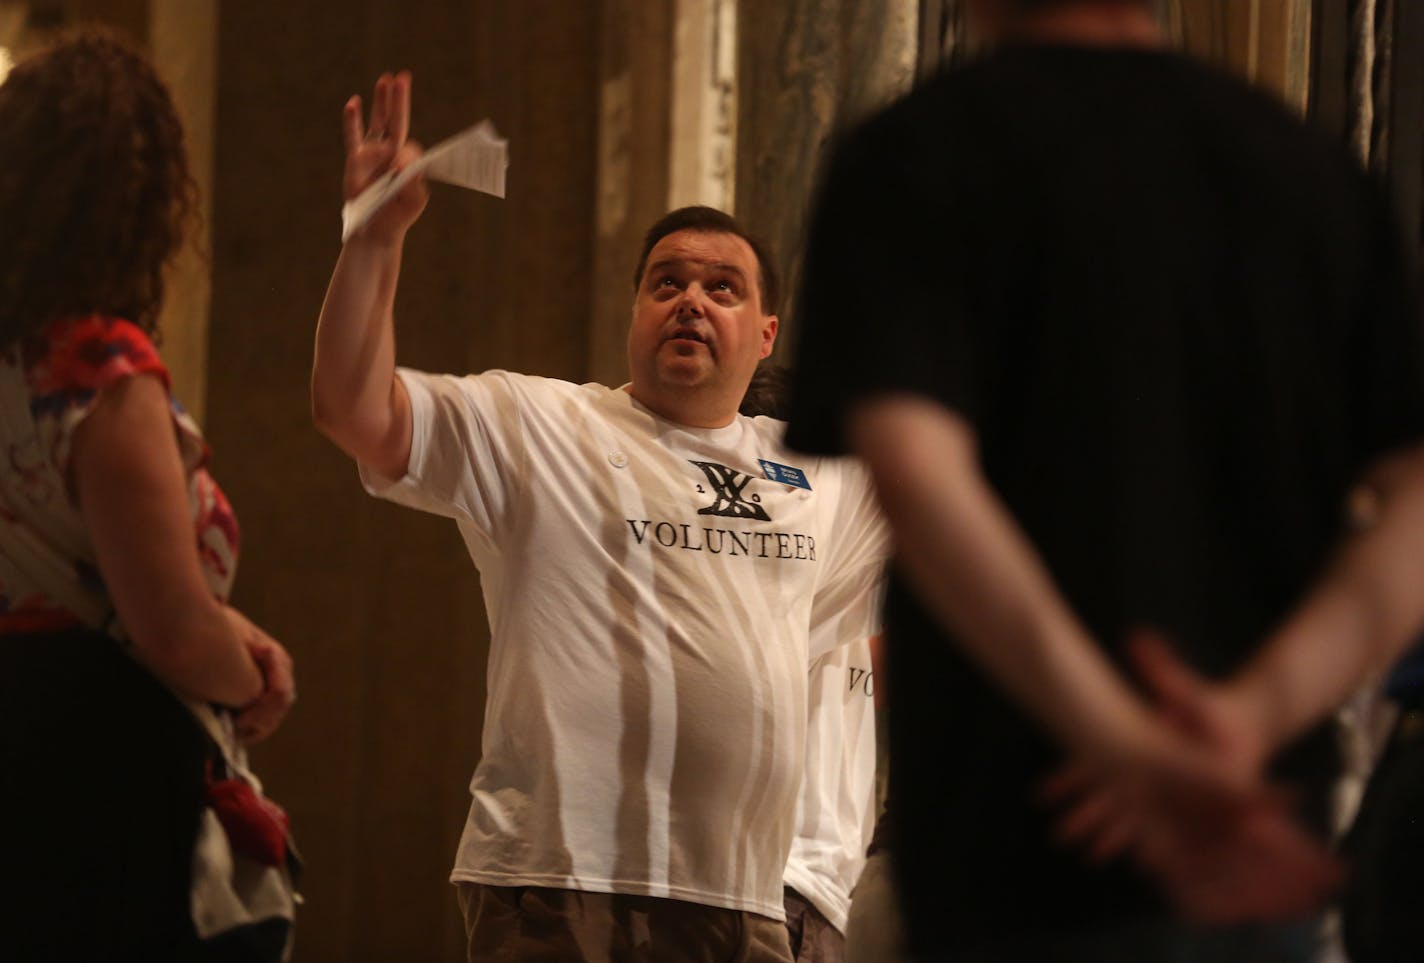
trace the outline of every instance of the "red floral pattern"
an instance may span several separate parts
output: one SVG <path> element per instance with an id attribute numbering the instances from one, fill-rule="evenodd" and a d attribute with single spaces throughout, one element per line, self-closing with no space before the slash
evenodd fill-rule
<path id="1" fill-rule="evenodd" d="M 79 512 L 66 482 L 70 441 L 100 392 L 122 378 L 144 374 L 156 376 L 170 389 L 170 377 L 150 339 L 135 324 L 116 318 L 91 316 L 56 320 L 0 356 L 0 538 L 0 634 L 48 630 L 93 623 L 97 613 L 111 610 Z M 201 564 L 216 597 L 227 598 L 235 571 L 240 532 L 230 504 L 205 467 L 210 453 L 194 421 L 170 395 L 171 411 L 189 479 L 189 500 Z M 37 571 L 65 574 L 66 599 L 52 598 L 24 574 Z"/>

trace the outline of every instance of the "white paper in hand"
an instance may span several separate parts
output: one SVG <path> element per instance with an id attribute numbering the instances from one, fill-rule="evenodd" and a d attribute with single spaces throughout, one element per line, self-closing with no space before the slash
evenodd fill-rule
<path id="1" fill-rule="evenodd" d="M 417 160 L 398 173 L 388 174 L 372 184 L 358 196 L 345 204 L 342 213 L 342 237 L 343 243 L 411 180 L 423 172 L 431 179 L 479 191 L 503 198 L 508 160 L 508 142 L 499 136 L 491 122 L 484 120 L 430 148 Z"/>

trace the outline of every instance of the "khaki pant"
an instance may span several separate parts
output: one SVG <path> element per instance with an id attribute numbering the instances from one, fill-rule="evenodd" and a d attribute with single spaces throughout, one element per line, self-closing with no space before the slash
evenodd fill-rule
<path id="1" fill-rule="evenodd" d="M 784 900 L 787 916 L 786 926 L 795 963 L 843 963 L 845 956 L 845 938 L 821 912 L 789 885 L 784 891 Z"/>
<path id="2" fill-rule="evenodd" d="M 457 892 L 467 931 L 467 958 L 470 963 L 793 963 L 784 923 L 757 914 L 662 898 L 531 887 L 501 887 L 458 882 Z"/>
<path id="3" fill-rule="evenodd" d="M 906 958 L 904 931 L 888 849 L 881 848 L 870 856 L 853 893 L 846 934 L 846 963 L 898 963 Z"/>

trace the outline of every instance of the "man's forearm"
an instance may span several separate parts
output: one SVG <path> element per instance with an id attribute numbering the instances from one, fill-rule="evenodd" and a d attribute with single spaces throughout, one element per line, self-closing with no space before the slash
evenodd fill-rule
<path id="1" fill-rule="evenodd" d="M 336 264 L 321 311 L 317 331 L 312 380 L 312 414 L 318 427 L 356 458 L 381 443 L 392 431 L 395 354 L 393 323 L 393 306 L 401 259 L 401 242 L 370 241 L 358 235 L 345 244 Z"/>
<path id="2" fill-rule="evenodd" d="M 1364 482 L 1363 489 L 1372 493 L 1374 507 L 1362 530 L 1349 538 L 1317 584 L 1251 661 L 1226 686 L 1227 695 L 1256 722 L 1272 747 L 1288 742 L 1338 706 L 1363 683 L 1387 670 L 1424 627 L 1424 447 L 1386 458 Z"/>
<path id="3" fill-rule="evenodd" d="M 1028 539 L 979 473 L 970 428 L 951 413 L 924 400 L 905 398 L 867 403 L 853 419 L 851 440 L 873 469 L 882 503 L 894 529 L 899 561 L 926 607 L 1028 714 L 1037 718 L 1063 745 L 1088 758 L 1111 759 L 1153 751 L 1146 743 L 1158 733 L 1152 715 L 1090 637 L 1062 597 Z"/>

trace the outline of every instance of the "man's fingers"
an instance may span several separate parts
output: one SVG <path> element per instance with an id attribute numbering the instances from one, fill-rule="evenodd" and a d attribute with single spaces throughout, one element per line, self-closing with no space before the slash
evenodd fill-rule
<path id="1" fill-rule="evenodd" d="M 1068 804 L 1087 793 L 1101 783 L 1101 774 L 1096 772 L 1092 767 L 1080 762 L 1070 762 L 1063 765 L 1040 783 L 1038 794 L 1040 801 L 1047 806 Z"/>
<path id="2" fill-rule="evenodd" d="M 375 140 L 384 140 L 389 134 L 389 124 L 391 113 L 391 90 L 394 78 L 388 73 L 382 73 L 376 82 L 373 93 L 370 122 L 367 132 L 368 137 Z"/>
<path id="3" fill-rule="evenodd" d="M 392 106 L 389 121 L 389 133 L 394 145 L 399 148 L 403 145 L 408 135 L 410 122 L 412 77 L 409 71 L 401 71 L 394 78 L 391 97 Z"/>
<path id="4" fill-rule="evenodd" d="M 1172 711 L 1196 715 L 1204 685 L 1199 676 L 1179 659 L 1172 647 L 1158 631 L 1150 629 L 1137 629 L 1131 635 L 1128 642 L 1128 653 L 1135 670 L 1157 699 Z"/>
<path id="5" fill-rule="evenodd" d="M 422 156 L 423 150 L 422 146 L 415 140 L 406 140 L 396 153 L 390 167 L 391 172 L 397 173 Z"/>
<path id="6" fill-rule="evenodd" d="M 348 155 L 355 151 L 364 137 L 364 133 L 361 116 L 362 104 L 360 96 L 352 96 L 345 104 L 343 110 L 343 142 L 345 150 Z"/>
<path id="7" fill-rule="evenodd" d="M 1086 843 L 1091 849 L 1094 842 L 1105 835 L 1116 835 L 1114 829 L 1126 824 L 1125 815 L 1118 799 L 1111 792 L 1101 791 L 1089 795 L 1079 801 L 1060 817 L 1055 827 L 1055 836 L 1063 844 Z"/>
<path id="8" fill-rule="evenodd" d="M 1164 832 L 1145 835 L 1133 848 L 1139 863 L 1157 877 L 1183 916 L 1201 923 L 1224 924 L 1297 918 L 1319 910 L 1341 879 L 1340 865 L 1324 846 L 1263 795 L 1211 830 L 1179 832 L 1168 826 Z"/>
<path id="9" fill-rule="evenodd" d="M 1103 827 L 1099 833 L 1088 845 L 1088 852 L 1091 860 L 1098 863 L 1106 863 L 1119 857 L 1130 850 L 1142 834 L 1141 826 L 1134 821 L 1120 819 Z"/>

